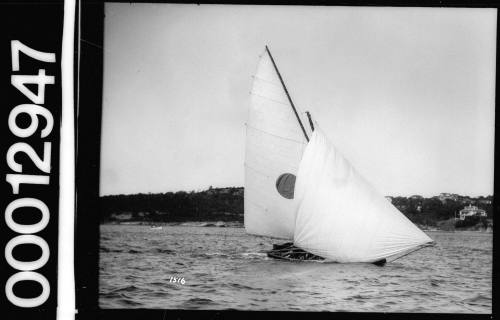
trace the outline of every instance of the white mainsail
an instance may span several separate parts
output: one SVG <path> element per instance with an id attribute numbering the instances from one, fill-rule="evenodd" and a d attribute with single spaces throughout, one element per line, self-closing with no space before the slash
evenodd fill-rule
<path id="1" fill-rule="evenodd" d="M 336 262 L 373 262 L 402 253 L 419 246 L 434 241 L 410 221 L 368 183 L 337 150 L 324 134 L 319 130 L 315 130 L 304 152 L 295 184 L 294 205 L 297 209 L 293 244 L 307 251 Z"/>
<path id="2" fill-rule="evenodd" d="M 247 132 L 246 143 L 245 169 L 244 210 L 244 220 L 246 231 L 252 234 L 289 239 L 293 239 L 295 222 L 296 207 L 291 195 L 286 193 L 293 192 L 293 185 L 302 155 L 307 141 L 285 92 L 270 55 L 267 49 L 261 57 L 254 79 L 251 94 L 251 100 L 246 128 Z M 284 189 L 285 197 L 277 191 L 277 184 Z"/>

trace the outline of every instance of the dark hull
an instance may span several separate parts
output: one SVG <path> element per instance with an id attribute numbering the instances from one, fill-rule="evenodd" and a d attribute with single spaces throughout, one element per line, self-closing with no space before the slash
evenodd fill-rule
<path id="1" fill-rule="evenodd" d="M 321 262 L 326 260 L 325 258 L 316 255 L 306 251 L 293 245 L 293 243 L 287 243 L 283 244 L 274 244 L 273 249 L 267 252 L 267 256 L 271 258 L 282 260 L 291 261 L 310 261 Z M 372 263 L 378 266 L 384 266 L 387 262 L 385 258 L 380 260 Z"/>
<path id="2" fill-rule="evenodd" d="M 273 249 L 267 252 L 267 256 L 276 259 L 291 261 L 322 261 L 326 260 L 322 257 L 315 255 L 295 246 L 291 243 L 286 243 L 284 244 L 274 244 Z"/>
<path id="3" fill-rule="evenodd" d="M 266 253 L 268 257 L 281 260 L 294 261 L 324 261 L 325 259 L 319 256 L 309 257 L 305 255 L 295 256 L 291 257 L 284 254 L 280 252 L 276 252 L 270 251 Z"/>

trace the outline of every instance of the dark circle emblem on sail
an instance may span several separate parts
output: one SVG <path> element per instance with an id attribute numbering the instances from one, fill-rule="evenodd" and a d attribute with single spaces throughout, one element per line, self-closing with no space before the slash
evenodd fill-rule
<path id="1" fill-rule="evenodd" d="M 294 197 L 294 192 L 296 177 L 295 175 L 289 173 L 285 173 L 281 175 L 280 175 L 276 181 L 276 188 L 280 195 L 288 199 L 293 199 Z"/>

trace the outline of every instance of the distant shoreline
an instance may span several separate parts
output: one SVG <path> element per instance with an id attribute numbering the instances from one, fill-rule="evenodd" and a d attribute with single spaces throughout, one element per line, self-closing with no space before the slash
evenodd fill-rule
<path id="1" fill-rule="evenodd" d="M 198 227 L 223 227 L 244 228 L 243 222 L 239 221 L 194 221 L 172 222 L 163 222 L 129 221 L 108 221 L 106 222 L 101 222 L 100 225 L 133 225 L 152 226 L 150 227 L 159 226 L 175 226 Z"/>
<path id="2" fill-rule="evenodd" d="M 244 228 L 243 222 L 239 221 L 199 221 L 165 222 L 137 221 L 108 221 L 104 222 L 101 222 L 101 225 L 131 225 L 152 226 L 150 227 L 159 226 L 174 226 L 197 227 L 221 227 Z M 450 229 L 434 227 L 435 226 L 418 226 L 422 231 L 431 232 L 463 232 L 465 231 L 470 232 L 493 233 L 492 229 L 482 228 L 477 227 L 457 228 Z"/>
<path id="3" fill-rule="evenodd" d="M 198 222 L 208 226 L 213 224 L 243 226 L 244 216 L 244 187 L 213 188 L 201 191 L 183 191 L 152 194 L 110 195 L 100 197 L 99 210 L 100 223 L 131 224 L 158 225 L 194 225 Z M 423 230 L 428 231 L 440 230 L 444 231 L 463 230 L 488 232 L 493 229 L 493 221 L 492 196 L 480 196 L 475 198 L 455 194 L 443 193 L 428 199 L 418 195 L 407 197 L 385 197 L 393 205 L 413 223 Z M 455 217 L 459 216 L 460 211 L 467 205 L 474 205 L 487 213 L 487 219 L 479 223 L 472 221 L 466 225 L 458 225 L 460 229 L 455 229 L 456 223 Z"/>

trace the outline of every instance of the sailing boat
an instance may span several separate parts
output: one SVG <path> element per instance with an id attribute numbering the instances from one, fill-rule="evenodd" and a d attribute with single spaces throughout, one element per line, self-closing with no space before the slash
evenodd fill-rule
<path id="1" fill-rule="evenodd" d="M 417 227 L 362 177 L 335 147 L 321 129 L 314 126 L 309 113 L 309 129 L 304 124 L 303 114 L 297 111 L 269 49 L 266 45 L 265 51 L 261 56 L 253 81 L 251 100 L 246 127 L 245 181 L 244 198 L 244 225 L 247 233 L 292 241 L 295 249 L 308 254 L 315 260 L 344 263 L 354 262 L 383 263 L 390 257 L 399 257 L 434 243 L 433 240 Z M 274 245 L 275 250 L 267 254 L 272 257 L 279 257 L 279 250 L 286 246 Z"/>

